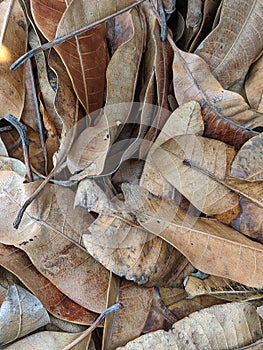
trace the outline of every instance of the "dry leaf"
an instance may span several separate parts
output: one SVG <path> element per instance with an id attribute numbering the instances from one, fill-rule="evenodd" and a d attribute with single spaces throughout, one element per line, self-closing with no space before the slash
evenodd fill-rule
<path id="1" fill-rule="evenodd" d="M 47 311 L 36 297 L 20 286 L 13 285 L 9 287 L 5 301 L 2 304 L 0 310 L 0 326 L 1 330 L 0 343 L 2 345 L 9 343 L 34 331 L 39 328 L 49 323 L 50 321 Z"/>
<path id="2" fill-rule="evenodd" d="M 225 88 L 231 85 L 245 76 L 250 66 L 255 60 L 261 52 L 263 44 L 263 37 L 261 34 L 261 27 L 263 19 L 262 15 L 263 9 L 263 2 L 260 0 L 250 0 L 245 2 L 241 2 L 238 7 L 234 0 L 225 0 L 221 10 L 219 24 L 199 46 L 195 52 L 204 59 L 208 64 L 213 74 Z"/>
<path id="3" fill-rule="evenodd" d="M 263 160 L 262 155 L 263 137 L 262 133 L 247 141 L 241 148 L 238 152 L 231 166 L 231 170 L 230 174 L 231 176 L 247 180 L 248 181 L 263 180 Z"/>
<path id="4" fill-rule="evenodd" d="M 263 113 L 263 85 L 262 81 L 263 81 L 262 77 L 263 71 L 263 56 L 261 56 L 252 66 L 249 72 L 248 73 L 247 78 L 245 84 L 245 89 L 247 97 L 247 98 L 251 107 L 255 109 L 259 112 Z"/>
<path id="5" fill-rule="evenodd" d="M 251 300 L 258 299 L 262 299 L 263 290 L 258 290 L 253 288 L 249 288 L 243 285 L 227 279 L 220 277 L 214 276 L 210 276 L 206 279 L 201 279 L 193 276 L 189 276 L 186 283 L 185 287 L 188 297 L 192 298 L 198 296 L 203 295 L 207 295 L 222 299 L 229 301 L 238 302 Z"/>
<path id="6" fill-rule="evenodd" d="M 37 297 L 47 310 L 49 312 L 56 317 L 70 322 L 74 322 L 80 324 L 90 325 L 95 319 L 97 315 L 82 307 L 67 297 L 53 284 L 36 269 L 26 254 L 21 250 L 9 245 L 0 244 L 0 264 L 17 276 L 30 291 Z"/>
<path id="7" fill-rule="evenodd" d="M 91 112 L 101 108 L 103 104 L 103 99 L 107 57 L 106 38 L 105 25 L 100 26 L 84 34 L 78 36 L 65 42 L 56 48 L 64 63 L 67 68 L 77 95 L 87 112 Z M 36 0 L 31 0 L 31 6 L 34 19 L 38 27 L 49 41 L 56 36 L 63 35 L 63 31 L 65 27 L 60 25 L 60 21 L 63 17 L 66 22 L 68 32 L 74 31 L 77 26 L 84 27 L 87 19 L 82 11 L 77 14 L 77 24 L 73 17 L 65 20 L 65 14 L 70 6 L 66 1 L 58 1 L 46 0 L 45 2 Z M 89 2 L 89 11 L 93 12 L 97 8 L 91 8 L 92 4 Z M 80 17 L 79 13 L 83 14 L 83 17 Z"/>
<path id="8" fill-rule="evenodd" d="M 177 350 L 186 350 L 191 349 L 195 350 L 202 349 L 225 350 L 239 348 L 251 344 L 255 342 L 263 337 L 262 324 L 259 317 L 256 312 L 256 308 L 251 303 L 230 303 L 232 304 L 219 305 L 213 306 L 194 313 L 187 317 L 175 323 L 169 332 L 159 331 L 144 335 L 129 343 L 125 346 L 117 349 L 121 349 L 133 350 L 142 349 L 146 350 L 155 348 L 157 343 L 160 350 L 166 350 L 170 349 Z"/>
<path id="9" fill-rule="evenodd" d="M 108 280 L 108 272 L 80 247 L 76 246 L 80 241 L 83 234 L 94 219 L 82 208 L 73 209 L 74 193 L 68 189 L 48 184 L 39 196 L 28 208 L 18 230 L 12 228 L 12 223 L 21 205 L 39 185 L 39 182 L 23 184 L 23 178 L 14 172 L 6 171 L 0 171 L 0 180 L 1 211 L 2 223 L 0 229 L 0 238 L 2 243 L 15 245 L 26 252 L 37 269 L 67 296 L 79 304 L 95 312 L 104 311 L 106 300 L 106 292 Z M 72 243 L 69 239 L 76 243 Z"/>
<path id="10" fill-rule="evenodd" d="M 152 302 L 154 288 L 144 288 L 139 286 L 134 283 L 121 279 L 119 287 L 118 285 L 115 291 L 112 283 L 108 293 L 110 294 L 116 292 L 114 303 L 117 300 L 123 303 L 124 308 L 115 314 L 109 325 L 106 318 L 103 337 L 104 335 L 103 349 L 116 349 L 116 347 L 124 345 L 129 341 L 134 339 L 141 334 L 146 323 Z"/>
<path id="11" fill-rule="evenodd" d="M 225 117 L 229 119 L 229 123 L 240 123 L 243 127 L 252 128 L 262 125 L 262 116 L 249 109 L 248 105 L 245 101 L 239 94 L 223 89 L 219 82 L 214 77 L 205 61 L 197 55 L 184 52 L 178 49 L 170 38 L 170 42 L 174 50 L 174 56 L 173 69 L 174 73 L 173 77 L 174 93 L 179 105 L 194 100 L 207 103 L 211 107 L 215 114 L 220 116 L 221 118 Z"/>
<path id="12" fill-rule="evenodd" d="M 89 233 L 83 235 L 83 242 L 88 252 L 108 269 L 116 274 L 129 280 L 135 281 L 139 284 L 150 286 L 159 285 L 173 285 L 177 280 L 179 269 L 185 260 L 182 255 L 158 238 L 146 232 L 137 224 L 132 215 L 129 214 L 129 209 L 120 201 L 109 200 L 101 189 L 95 184 L 93 180 L 85 180 L 76 195 L 75 204 L 81 205 L 100 214 L 93 224 L 89 226 Z"/>
<path id="13" fill-rule="evenodd" d="M 21 68 L 15 72 L 11 72 L 9 68 L 12 62 L 25 53 L 27 42 L 27 25 L 24 13 L 19 2 L 14 1 L 9 20 L 7 24 L 6 30 L 4 30 L 3 37 L 1 37 L 0 48 L 0 72 L 1 82 L 0 97 L 1 109 L 0 118 L 4 118 L 7 114 L 11 114 L 20 119 L 24 103 L 25 88 L 24 85 L 24 69 Z M 9 0 L 5 0 L 0 3 L 0 21 L 1 25 L 5 25 L 5 15 L 9 5 Z"/>
<path id="14" fill-rule="evenodd" d="M 139 186 L 133 185 L 122 185 L 126 200 L 135 213 L 140 224 L 147 230 L 162 238 L 175 247 L 198 269 L 205 273 L 225 277 L 254 288 L 263 288 L 263 276 L 261 266 L 261 261 L 263 261 L 263 245 L 252 241 L 245 237 L 237 231 L 215 220 L 209 219 L 191 217 L 187 216 L 170 201 L 165 201 L 160 198 L 157 198 Z"/>
<path id="15" fill-rule="evenodd" d="M 10 345 L 8 348 L 10 350 L 45 350 L 49 349 L 56 350 L 61 350 L 65 348 L 69 344 L 76 339 L 82 334 L 80 333 L 70 333 L 50 331 L 45 331 L 41 332 L 38 332 Z M 78 344 L 73 347 L 72 346 L 72 350 L 94 350 L 94 348 L 89 349 L 89 344 L 92 336 L 88 336 Z"/>
<path id="16" fill-rule="evenodd" d="M 111 143 L 113 143 L 118 135 L 118 134 L 127 120 L 132 107 L 132 103 L 134 99 L 136 85 L 143 48 L 145 34 L 142 23 L 143 19 L 137 9 L 133 9 L 130 13 L 133 30 L 132 37 L 127 41 L 118 47 L 111 59 L 108 66 L 106 75 L 107 79 L 107 87 L 106 104 L 104 108 L 104 112 L 109 123 L 110 127 L 110 133 Z"/>
<path id="17" fill-rule="evenodd" d="M 208 175 L 211 174 L 222 181 L 225 177 L 229 164 L 232 160 L 235 153 L 233 149 L 222 142 L 193 135 L 182 135 L 168 141 L 155 150 L 152 155 L 153 164 L 165 178 L 171 184 L 197 208 L 201 211 L 209 215 L 216 215 L 225 213 L 226 217 L 226 222 L 230 222 L 236 217 L 239 212 L 239 196 Z M 197 167 L 203 169 L 203 173 L 197 170 L 188 166 L 183 162 L 188 160 Z"/>

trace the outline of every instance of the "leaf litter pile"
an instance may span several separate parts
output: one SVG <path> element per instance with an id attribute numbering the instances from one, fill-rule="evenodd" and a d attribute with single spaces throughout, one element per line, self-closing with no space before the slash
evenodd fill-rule
<path id="1" fill-rule="evenodd" d="M 0 5 L 0 133 L 0 298 L 0 347 L 11 349 L 162 349 L 187 349 L 214 350 L 263 348 L 263 138 L 261 133 L 263 129 L 263 0 L 162 0 L 99 0 L 20 0 L 1 0 Z"/>

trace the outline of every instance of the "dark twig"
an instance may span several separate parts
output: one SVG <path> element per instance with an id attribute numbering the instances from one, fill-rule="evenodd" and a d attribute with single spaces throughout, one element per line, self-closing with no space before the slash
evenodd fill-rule
<path id="1" fill-rule="evenodd" d="M 113 312 L 119 311 L 119 310 L 123 309 L 123 304 L 119 302 L 106 309 L 103 313 L 102 312 L 93 324 L 76 339 L 68 345 L 62 349 L 65 350 L 69 350 L 90 334 L 99 324 L 107 315 Z"/>
<path id="2" fill-rule="evenodd" d="M 9 126 L 0 127 L 0 133 L 12 130 L 13 129 L 12 126 L 8 125 Z"/>
<path id="3" fill-rule="evenodd" d="M 13 126 L 14 126 L 19 134 L 21 141 L 23 150 L 24 158 L 26 169 L 28 180 L 31 182 L 33 180 L 30 166 L 29 157 L 29 141 L 26 128 L 25 125 L 24 125 L 12 115 L 10 113 L 3 118 L 7 121 Z"/>
<path id="4" fill-rule="evenodd" d="M 31 50 L 26 53 L 16 60 L 9 68 L 13 71 L 20 67 L 23 63 L 35 55 L 41 52 L 51 48 L 57 45 L 59 45 L 66 41 L 91 29 L 103 23 L 108 20 L 117 16 L 127 11 L 143 2 L 144 0 L 138 0 L 138 1 L 116 12 L 97 21 L 77 30 L 63 36 L 56 38 L 50 42 L 44 44 L 37 48 Z"/>

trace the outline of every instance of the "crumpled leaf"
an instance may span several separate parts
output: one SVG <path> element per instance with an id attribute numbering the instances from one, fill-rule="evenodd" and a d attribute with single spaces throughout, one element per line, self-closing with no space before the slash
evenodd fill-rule
<path id="1" fill-rule="evenodd" d="M 136 350 L 139 349 L 149 350 L 155 348 L 157 343 L 160 350 L 166 350 L 170 349 L 177 350 L 187 350 L 191 349 L 196 350 L 200 349 L 227 350 L 240 348 L 244 346 L 249 345 L 257 341 L 263 337 L 262 326 L 262 322 L 257 314 L 255 306 L 250 303 L 232 303 L 223 305 L 216 305 L 194 313 L 187 317 L 175 323 L 169 332 L 159 331 L 144 335 L 118 349 Z"/>
<path id="2" fill-rule="evenodd" d="M 236 155 L 231 167 L 230 175 L 234 177 L 240 178 L 249 181 L 263 180 L 263 160 L 262 156 L 263 142 L 263 132 L 247 141 L 241 148 Z"/>
<path id="3" fill-rule="evenodd" d="M 170 246 L 160 239 L 151 234 L 149 234 L 137 224 L 133 217 L 129 213 L 129 208 L 127 209 L 121 201 L 114 202 L 109 200 L 99 186 L 95 185 L 93 180 L 84 180 L 78 190 L 75 201 L 75 205 L 80 204 L 87 208 L 100 214 L 98 218 L 89 227 L 89 233 L 83 234 L 83 241 L 87 250 L 91 255 L 108 269 L 116 274 L 129 280 L 135 281 L 141 285 L 145 285 L 149 287 L 157 285 L 172 285 L 176 282 L 177 274 L 180 264 L 184 260 L 183 256 Z"/>
<path id="4" fill-rule="evenodd" d="M 1 327 L 0 344 L 3 345 L 9 343 L 34 331 L 39 328 L 49 323 L 50 321 L 47 311 L 36 297 L 20 286 L 13 285 L 8 288 L 7 296 L 0 309 L 0 329 Z"/>
<path id="5" fill-rule="evenodd" d="M 6 171 L 0 171 L 0 180 L 1 216 L 0 241 L 5 244 L 12 244 L 25 251 L 36 268 L 68 297 L 89 310 L 96 312 L 104 311 L 106 300 L 106 292 L 108 280 L 108 272 L 98 263 L 80 246 L 75 246 L 81 241 L 81 235 L 87 230 L 89 225 L 94 219 L 82 208 L 73 209 L 74 193 L 68 189 L 54 185 L 48 184 L 41 193 L 28 208 L 18 230 L 14 229 L 12 224 L 21 205 L 32 193 L 39 186 L 39 182 L 23 184 L 23 178 L 14 172 Z M 100 276 L 99 280 L 93 276 Z M 64 233 L 68 238 L 63 237 Z"/>
<path id="6" fill-rule="evenodd" d="M 249 0 L 245 2 L 241 2 L 238 7 L 234 0 L 225 0 L 221 10 L 219 23 L 213 31 L 204 40 L 198 47 L 195 52 L 207 62 L 213 74 L 225 88 L 230 85 L 243 78 L 247 72 L 250 66 L 255 60 L 261 52 L 263 44 L 263 35 L 261 35 L 261 28 L 263 19 L 262 15 L 263 11 L 263 2 L 260 0 Z"/>
<path id="7" fill-rule="evenodd" d="M 0 80 L 1 84 L 0 95 L 0 101 L 1 107 L 0 118 L 4 118 L 6 114 L 11 114 L 19 119 L 21 115 L 24 103 L 25 88 L 24 85 L 24 68 L 21 68 L 15 72 L 11 72 L 9 68 L 12 62 L 13 62 L 26 52 L 27 38 L 27 25 L 24 13 L 19 2 L 15 1 L 14 2 L 6 29 L 3 34 L 3 38 L 0 38 Z M 10 1 L 5 0 L 0 3 L 0 21 L 1 25 L 5 25 L 5 15 Z"/>
<path id="8" fill-rule="evenodd" d="M 123 189 L 126 200 L 133 210 L 140 224 L 147 230 L 155 234 L 165 240 L 172 245 L 188 258 L 189 261 L 198 269 L 205 273 L 225 277 L 254 288 L 263 288 L 263 275 L 261 267 L 261 261 L 263 261 L 263 245 L 250 240 L 237 231 L 215 220 L 202 218 L 190 217 L 177 208 L 171 201 L 165 201 L 160 198 L 155 197 L 139 186 L 123 184 Z"/>
<path id="9" fill-rule="evenodd" d="M 238 302 L 251 300 L 258 299 L 262 299 L 263 290 L 260 289 L 250 288 L 225 278 L 214 276 L 210 276 L 203 280 L 194 276 L 189 276 L 186 283 L 185 287 L 188 297 L 193 298 L 200 295 L 207 295 L 226 300 Z"/>

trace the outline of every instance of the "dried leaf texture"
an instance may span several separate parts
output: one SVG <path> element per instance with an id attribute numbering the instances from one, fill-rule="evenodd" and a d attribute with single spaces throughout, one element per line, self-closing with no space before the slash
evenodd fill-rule
<path id="1" fill-rule="evenodd" d="M 73 301 L 67 297 L 53 284 L 36 269 L 26 254 L 21 250 L 9 245 L 0 244 L 0 264 L 17 276 L 30 291 L 37 297 L 47 310 L 49 312 L 56 317 L 71 322 L 89 325 L 95 320 L 96 315 Z"/>
<path id="2" fill-rule="evenodd" d="M 199 278 L 190 275 L 185 285 L 185 289 L 188 295 L 188 297 L 193 298 L 200 295 L 207 295 L 226 300 L 234 302 L 238 302 L 257 299 L 261 299 L 262 297 L 263 290 L 259 289 L 249 288 L 243 285 L 227 279 L 215 276 L 210 276 L 203 280 Z"/>
<path id="3" fill-rule="evenodd" d="M 261 30 L 263 19 L 263 1 L 259 0 L 240 1 L 238 7 L 235 0 L 225 0 L 221 10 L 219 23 L 206 39 L 197 48 L 196 53 L 207 62 L 213 74 L 224 87 L 230 86 L 237 81 L 243 78 L 247 72 L 251 64 L 256 60 L 262 49 L 263 43 L 263 37 Z"/>
<path id="4" fill-rule="evenodd" d="M 11 342 L 30 333 L 43 326 L 49 323 L 50 321 L 47 311 L 36 297 L 20 286 L 13 285 L 8 288 L 8 292 L 5 300 L 1 306 L 0 311 L 0 325 L 1 329 L 0 344 L 3 345 Z"/>
<path id="5" fill-rule="evenodd" d="M 134 211 L 140 224 L 147 230 L 162 238 L 175 247 L 198 269 L 206 273 L 228 278 L 251 287 L 258 288 L 263 288 L 263 276 L 261 266 L 263 259 L 263 248 L 262 244 L 256 243 L 245 237 L 237 231 L 215 220 L 209 219 L 191 217 L 187 216 L 172 203 L 155 197 L 139 186 L 133 185 L 123 185 L 123 190 L 125 195 L 125 199 Z"/>
<path id="6" fill-rule="evenodd" d="M 65 42 L 56 48 L 64 63 L 70 75 L 75 90 L 79 99 L 85 108 L 87 112 L 92 112 L 102 107 L 103 103 L 104 94 L 105 76 L 107 60 L 106 33 L 104 23 L 96 28 Z M 64 26 L 59 24 L 63 15 L 69 6 L 66 1 L 56 1 L 50 0 L 44 1 L 31 0 L 31 6 L 34 19 L 38 27 L 49 41 L 56 36 L 63 35 Z M 74 18 L 63 19 L 67 22 L 67 29 L 69 33 L 76 29 L 76 22 Z M 87 19 L 82 11 L 77 14 L 77 22 L 80 27 L 85 26 Z M 94 3 L 93 10 L 89 1 L 89 11 L 94 12 Z M 83 13 L 83 17 L 78 16 Z M 99 20 L 99 13 L 97 13 L 98 17 Z M 47 11 L 49 14 L 47 17 Z"/>
<path id="7" fill-rule="evenodd" d="M 13 6 L 7 26 L 3 33 L 4 35 L 0 39 L 0 85 L 1 83 L 0 92 L 0 101 L 1 107 L 0 118 L 4 117 L 8 114 L 12 114 L 18 119 L 20 118 L 23 109 L 25 93 L 24 78 L 24 67 L 21 68 L 15 72 L 11 72 L 9 68 L 12 62 L 17 59 L 23 54 L 25 53 L 27 44 L 27 25 L 25 16 L 19 2 L 15 1 Z M 4 20 L 9 1 L 5 0 L 0 3 L 0 22 L 3 26 L 5 22 Z"/>
<path id="8" fill-rule="evenodd" d="M 232 91 L 224 90 L 222 86 L 214 77 L 205 61 L 197 55 L 184 52 L 178 49 L 173 42 L 170 41 L 174 50 L 173 72 L 174 72 L 173 78 L 174 92 L 179 105 L 194 100 L 207 103 L 219 116 L 228 118 L 229 123 L 239 123 L 246 127 L 252 128 L 262 125 L 262 117 L 257 115 L 254 111 L 250 110 L 248 105 L 240 95 Z"/>
<path id="9" fill-rule="evenodd" d="M 239 348 L 253 343 L 262 338 L 262 324 L 253 304 L 245 303 L 231 303 L 233 304 L 218 305 L 196 312 L 174 324 L 172 330 L 167 332 L 159 331 L 144 335 L 129 343 L 126 346 L 118 349 L 136 350 L 139 349 L 149 350 L 156 347 L 157 343 L 160 350 L 165 350 L 170 349 L 177 350 L 186 350 L 191 349 L 195 350 L 202 349 L 225 350 Z"/>
<path id="10" fill-rule="evenodd" d="M 163 144 L 153 152 L 152 156 L 153 164 L 159 171 L 167 181 L 171 184 L 197 208 L 201 211 L 209 215 L 216 215 L 228 212 L 229 217 L 228 220 L 234 219 L 238 212 L 239 196 L 214 179 L 208 174 L 212 174 L 217 178 L 223 180 L 226 174 L 229 162 L 233 158 L 234 150 L 222 142 L 193 135 L 182 135 L 168 141 Z M 189 160 L 199 168 L 205 170 L 201 172 L 186 165 L 183 160 Z"/>
<path id="11" fill-rule="evenodd" d="M 35 350 L 47 350 L 45 349 L 59 350 L 63 349 L 81 335 L 81 333 L 71 333 L 52 331 L 42 331 L 44 332 L 39 332 L 31 335 L 9 346 L 9 350 L 28 350 L 26 349 Z M 74 350 L 94 350 L 94 347 L 89 349 L 89 345 L 91 337 L 89 336 L 72 348 Z"/>
<path id="12" fill-rule="evenodd" d="M 247 141 L 242 147 L 237 154 L 231 166 L 231 170 L 230 174 L 231 176 L 247 180 L 248 181 L 252 181 L 263 180 L 263 160 L 262 156 L 263 152 L 263 135 L 262 133 Z"/>
<path id="13" fill-rule="evenodd" d="M 74 241 L 80 243 L 82 233 L 87 232 L 87 228 L 93 220 L 83 208 L 73 209 L 73 201 L 74 193 L 64 188 L 48 185 L 29 208 L 18 230 L 12 229 L 12 223 L 21 205 L 39 185 L 39 182 L 23 184 L 23 178 L 15 173 L 3 170 L 0 174 L 0 187 L 2 222 L 0 230 L 0 239 L 2 243 L 15 245 L 25 251 L 36 268 L 68 297 L 84 307 L 95 312 L 101 312 L 105 308 L 108 279 L 108 272 L 88 254 L 63 236 L 64 234 Z M 95 278 L 99 275 L 100 279 Z"/>

